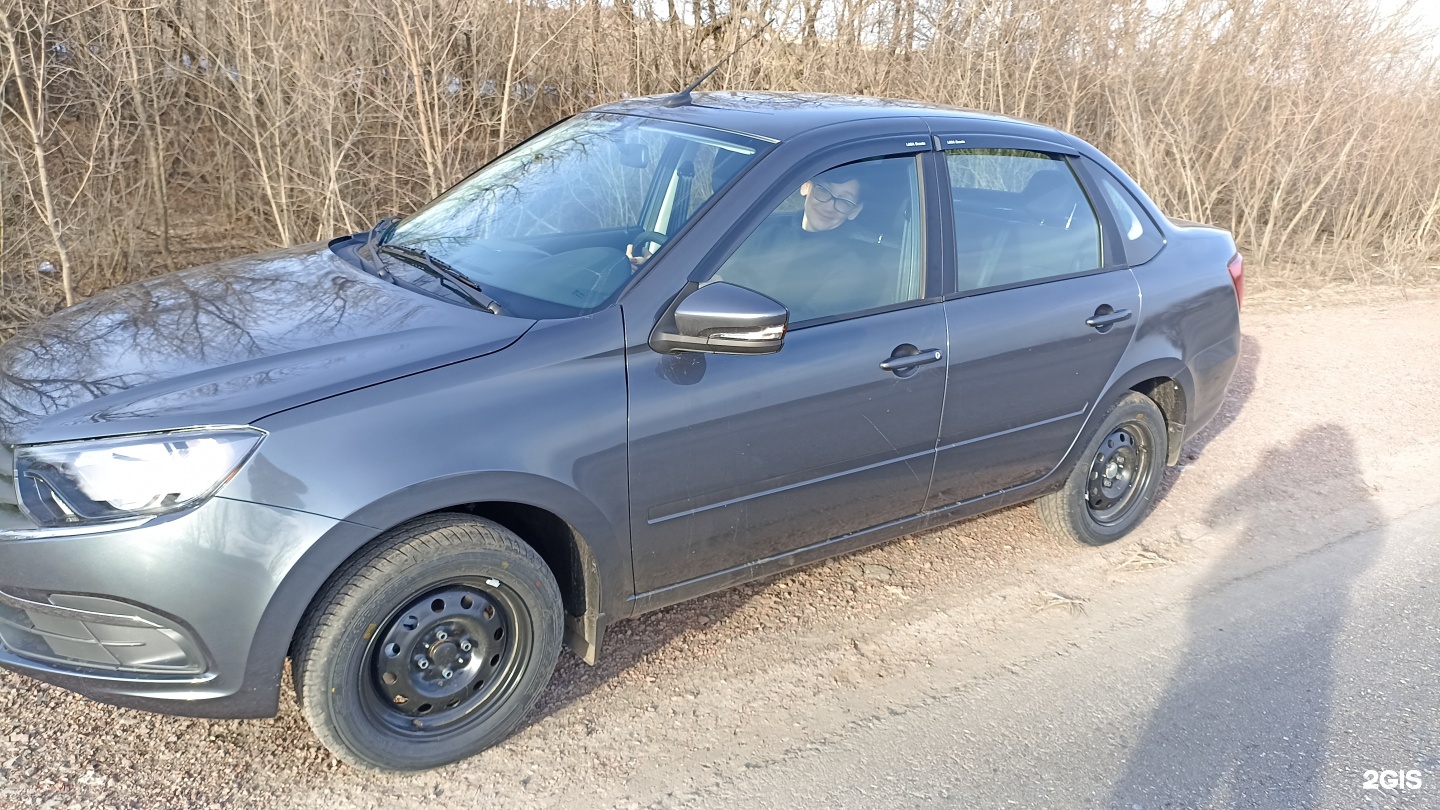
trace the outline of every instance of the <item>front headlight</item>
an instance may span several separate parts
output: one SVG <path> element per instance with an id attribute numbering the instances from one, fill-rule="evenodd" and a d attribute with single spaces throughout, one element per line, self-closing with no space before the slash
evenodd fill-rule
<path id="1" fill-rule="evenodd" d="M 47 527 L 73 526 L 164 514 L 195 506 L 211 496 L 234 475 L 254 451 L 266 433 L 251 427 L 225 427 L 174 431 L 41 445 L 15 447 L 15 484 L 20 506 L 37 524 Z"/>

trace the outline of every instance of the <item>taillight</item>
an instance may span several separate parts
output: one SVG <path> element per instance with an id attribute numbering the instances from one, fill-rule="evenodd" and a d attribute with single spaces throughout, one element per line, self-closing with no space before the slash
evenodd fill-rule
<path id="1" fill-rule="evenodd" d="M 1237 307 L 1242 306 L 1244 295 L 1244 280 L 1243 257 L 1238 251 L 1230 260 L 1227 267 L 1233 284 L 1237 299 Z"/>

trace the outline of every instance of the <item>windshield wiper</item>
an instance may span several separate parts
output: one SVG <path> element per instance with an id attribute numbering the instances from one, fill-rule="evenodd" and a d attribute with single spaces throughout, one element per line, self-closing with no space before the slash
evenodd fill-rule
<path id="1" fill-rule="evenodd" d="M 387 275 L 379 260 L 378 250 L 381 242 L 402 218 L 397 216 L 390 216 L 379 220 L 372 228 L 367 235 L 364 247 L 369 258 L 355 251 L 368 270 L 374 274 L 383 278 Z"/>
<path id="2" fill-rule="evenodd" d="M 428 272 L 449 289 L 468 301 L 494 314 L 501 315 L 505 313 L 499 302 L 485 294 L 480 286 L 467 276 L 443 261 L 432 256 L 423 250 L 403 245 L 382 245 L 376 248 L 377 253 L 392 255 Z"/>

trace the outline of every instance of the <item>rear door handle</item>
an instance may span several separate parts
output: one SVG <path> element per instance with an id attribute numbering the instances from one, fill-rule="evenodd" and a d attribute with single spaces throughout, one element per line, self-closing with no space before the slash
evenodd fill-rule
<path id="1" fill-rule="evenodd" d="M 943 357 L 943 352 L 938 349 L 919 350 L 916 354 L 897 356 L 892 356 L 879 364 L 882 370 L 893 372 L 901 372 L 919 367 L 923 365 L 940 361 Z"/>
<path id="2" fill-rule="evenodd" d="M 1103 331 L 1114 324 L 1129 319 L 1132 314 L 1130 310 L 1126 309 L 1121 309 L 1106 313 L 1098 312 L 1084 322 L 1088 326 Z M 1101 307 L 1104 309 L 1109 307 Z"/>

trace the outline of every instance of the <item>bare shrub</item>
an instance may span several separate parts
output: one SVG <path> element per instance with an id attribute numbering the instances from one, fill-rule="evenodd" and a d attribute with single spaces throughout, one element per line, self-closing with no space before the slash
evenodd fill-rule
<path id="1" fill-rule="evenodd" d="M 647 0 L 621 5 L 582 0 L 443 3 L 436 0 L 213 0 L 204 4 L 165 0 L 34 0 L 0 10 L 0 334 L 63 303 L 115 284 L 245 250 L 310 241 L 364 228 L 383 215 L 411 210 L 508 146 L 563 115 L 618 97 L 676 91 L 768 20 L 772 27 L 720 69 L 707 88 L 797 90 L 914 98 L 1014 115 L 1061 127 L 1093 142 L 1135 175 L 1168 214 L 1228 226 L 1250 256 L 1255 281 L 1410 283 L 1440 264 L 1440 153 L 1430 147 L 1440 130 L 1440 78 L 1435 51 L 1397 15 L 1347 0 L 803 0 Z"/>

